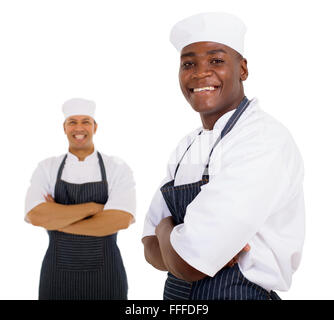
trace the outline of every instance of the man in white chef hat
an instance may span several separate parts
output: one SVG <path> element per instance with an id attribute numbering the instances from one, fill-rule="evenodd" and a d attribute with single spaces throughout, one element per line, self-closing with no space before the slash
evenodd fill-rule
<path id="1" fill-rule="evenodd" d="M 49 246 L 43 261 L 40 278 L 39 293 L 39 299 L 58 300 L 127 299 L 127 280 L 125 270 L 117 244 L 117 232 L 128 227 L 134 219 L 135 213 L 135 185 L 131 169 L 121 159 L 103 154 L 97 151 L 94 146 L 93 137 L 97 129 L 95 118 L 95 103 L 89 100 L 76 98 L 66 101 L 63 105 L 63 111 L 65 118 L 63 126 L 69 143 L 68 153 L 56 157 L 52 157 L 40 162 L 32 177 L 30 186 L 27 193 L 25 210 L 26 214 L 25 220 L 33 225 L 45 228 L 50 236 Z"/>
<path id="2" fill-rule="evenodd" d="M 261 110 L 256 99 L 249 100 L 244 93 L 243 83 L 248 77 L 247 61 L 244 57 L 244 36 L 247 28 L 240 19 L 231 14 L 216 12 L 198 14 L 180 21 L 172 28 L 170 40 L 180 53 L 179 80 L 182 93 L 190 105 L 200 116 L 201 126 L 183 138 L 174 151 L 168 164 L 167 175 L 154 196 L 145 220 L 143 238 L 146 260 L 156 268 L 168 272 L 164 292 L 164 299 L 207 300 L 280 299 L 274 290 L 288 291 L 293 275 L 300 263 L 304 236 L 303 165 L 301 156 L 288 130 L 271 116 Z"/>

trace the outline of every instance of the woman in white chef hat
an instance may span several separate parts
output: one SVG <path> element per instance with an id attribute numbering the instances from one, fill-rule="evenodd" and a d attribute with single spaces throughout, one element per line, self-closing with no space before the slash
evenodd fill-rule
<path id="1" fill-rule="evenodd" d="M 249 100 L 244 94 L 243 83 L 248 77 L 247 61 L 243 57 L 243 44 L 246 27 L 238 17 L 224 13 L 205 13 L 192 16 L 177 23 L 172 29 L 170 40 L 180 53 L 179 81 L 183 95 L 200 117 L 202 126 L 183 138 L 172 155 L 168 164 L 167 175 L 153 199 L 145 220 L 143 239 L 146 260 L 157 269 L 168 271 L 164 292 L 164 299 L 280 299 L 274 290 L 287 291 L 291 285 L 292 275 L 300 264 L 304 234 L 303 165 L 301 156 L 288 130 L 281 124 L 261 109 L 256 99 Z"/>
<path id="2" fill-rule="evenodd" d="M 64 130 L 69 142 L 69 148 L 67 153 L 56 157 L 52 157 L 40 162 L 32 177 L 26 198 L 26 221 L 36 226 L 44 227 L 49 235 L 49 246 L 43 261 L 40 278 L 39 299 L 59 299 L 63 300 L 72 299 L 127 299 L 127 280 L 125 270 L 117 243 L 117 232 L 128 227 L 134 219 L 135 211 L 135 185 L 131 169 L 121 159 L 105 155 L 96 150 L 93 143 L 93 137 L 97 129 L 97 125 L 95 121 L 95 102 L 84 99 L 72 99 L 64 102 L 63 109 L 65 118 Z"/>

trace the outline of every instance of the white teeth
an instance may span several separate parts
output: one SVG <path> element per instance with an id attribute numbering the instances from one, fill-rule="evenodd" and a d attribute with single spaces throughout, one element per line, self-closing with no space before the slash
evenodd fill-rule
<path id="1" fill-rule="evenodd" d="M 210 86 L 208 87 L 198 88 L 194 88 L 193 91 L 194 92 L 209 91 L 211 91 L 215 90 L 215 87 Z"/>
<path id="2" fill-rule="evenodd" d="M 75 135 L 74 137 L 77 139 L 81 140 L 84 139 L 85 135 Z"/>

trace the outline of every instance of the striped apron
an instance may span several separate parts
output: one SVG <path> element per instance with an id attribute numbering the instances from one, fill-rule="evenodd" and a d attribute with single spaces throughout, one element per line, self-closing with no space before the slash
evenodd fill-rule
<path id="1" fill-rule="evenodd" d="M 193 282 L 189 282 L 179 279 L 169 272 L 168 273 L 164 289 L 164 300 L 258 300 L 279 299 L 276 293 L 267 291 L 263 288 L 247 280 L 239 270 L 238 263 L 232 267 L 224 267 L 213 277 L 206 277 L 201 280 Z M 211 155 L 215 147 L 227 133 L 231 131 L 233 127 L 236 123 L 249 104 L 249 100 L 245 97 L 230 118 L 212 148 L 201 180 L 197 182 L 178 186 L 174 186 L 175 177 L 181 162 L 186 153 L 189 149 L 193 142 L 189 145 L 178 164 L 175 171 L 174 179 L 162 186 L 160 190 L 169 209 L 176 225 L 183 223 L 187 206 L 191 203 L 201 190 L 201 186 L 209 182 L 208 168 Z"/>
<path id="2" fill-rule="evenodd" d="M 44 300 L 90 300 L 115 299 L 120 300 L 127 299 L 127 279 L 119 249 L 117 245 L 117 233 L 107 236 L 100 237 L 70 234 L 57 231 L 48 231 L 49 237 L 49 246 L 43 261 L 41 270 L 39 290 L 39 299 Z M 59 168 L 55 188 L 55 202 L 67 205 L 78 204 L 90 202 L 105 204 L 108 198 L 108 186 L 104 164 L 100 153 L 97 153 L 102 177 L 102 181 L 96 182 L 90 182 L 82 184 L 76 184 L 65 182 L 61 178 L 67 155 L 64 158 Z"/>

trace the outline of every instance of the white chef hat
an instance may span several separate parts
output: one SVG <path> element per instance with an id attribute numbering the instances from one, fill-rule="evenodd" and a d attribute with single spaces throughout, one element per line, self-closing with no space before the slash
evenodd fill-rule
<path id="1" fill-rule="evenodd" d="M 209 13 L 202 13 L 191 16 L 175 24 L 172 29 L 170 35 L 170 40 L 177 50 L 180 51 L 186 46 L 192 43 L 204 41 L 211 41 L 220 43 L 230 47 L 243 55 L 244 43 L 244 36 L 246 32 L 246 26 L 239 18 L 231 14 L 222 12 L 211 12 Z"/>
<path id="2" fill-rule="evenodd" d="M 78 115 L 85 115 L 89 116 L 94 119 L 95 117 L 95 112 L 96 106 L 94 101 L 92 101 L 80 98 L 74 98 L 69 100 L 68 100 L 63 104 L 62 108 L 65 118 L 66 119 L 71 116 Z"/>

